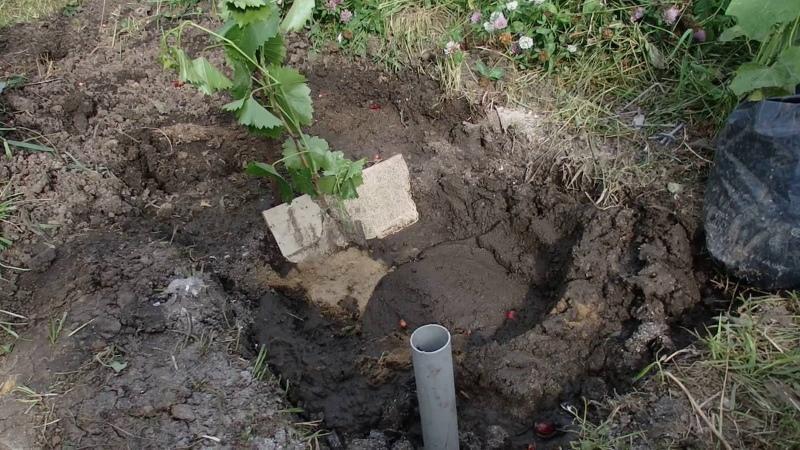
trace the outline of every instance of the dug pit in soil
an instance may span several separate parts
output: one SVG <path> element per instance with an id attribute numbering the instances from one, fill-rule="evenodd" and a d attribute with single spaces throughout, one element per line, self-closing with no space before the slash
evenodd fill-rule
<path id="1" fill-rule="evenodd" d="M 317 263 L 293 266 L 283 260 L 260 215 L 279 201 L 268 182 L 247 177 L 241 169 L 246 161 L 279 159 L 280 144 L 248 135 L 218 110 L 225 103 L 176 86 L 158 63 L 158 30 L 148 8 L 117 1 L 89 1 L 74 19 L 11 28 L 3 38 L 2 74 L 33 71 L 49 42 L 62 42 L 55 65 L 60 80 L 16 89 L 5 94 L 9 124 L 46 133 L 59 155 L 15 153 L 13 160 L 0 159 L 0 175 L 12 177 L 25 198 L 23 228 L 10 230 L 16 243 L 2 258 L 34 271 L 5 273 L 10 288 L 0 291 L 0 308 L 26 315 L 29 323 L 11 353 L 0 358 L 0 441 L 20 446 L 99 445 L 156 448 L 197 445 L 302 447 L 315 429 L 332 432 L 319 441 L 332 448 L 421 444 L 407 338 L 416 326 L 435 321 L 452 332 L 462 448 L 547 448 L 565 444 L 567 433 L 545 441 L 530 432 L 534 420 L 548 417 L 567 429 L 571 421 L 558 404 L 599 398 L 620 387 L 660 348 L 671 348 L 676 327 L 701 299 L 702 274 L 695 274 L 696 218 L 673 213 L 676 199 L 631 195 L 627 205 L 600 210 L 581 192 L 569 191 L 547 174 L 526 183 L 531 165 L 545 150 L 540 143 L 513 137 L 460 102 L 441 101 L 434 82 L 412 74 L 392 75 L 330 55 L 304 61 L 306 42 L 291 45 L 312 86 L 317 121 L 311 130 L 351 157 L 384 158 L 401 153 L 408 164 L 420 221 L 404 231 Z M 124 36 L 124 46 L 95 22 L 104 8 L 141 23 L 140 34 Z M 14 385 L 59 395 L 45 398 L 27 416 Z M 169 292 L 170 282 L 194 277 L 202 282 L 198 291 Z M 263 347 L 270 374 L 255 377 L 249 365 Z M 66 314 L 63 334 L 52 344 L 47 334 L 52 320 Z M 319 420 L 318 428 L 299 432 L 293 423 Z M 303 419 L 293 418 L 283 396 L 303 410 Z M 567 135 L 562 145 L 583 145 Z"/>
<path id="2" fill-rule="evenodd" d="M 466 447 L 482 448 L 497 440 L 498 428 L 509 436 L 497 448 L 537 441 L 529 429 L 535 418 L 550 417 L 566 428 L 570 421 L 557 406 L 584 397 L 598 399 L 627 384 L 623 381 L 652 356 L 652 350 L 671 347 L 671 327 L 701 299 L 693 271 L 692 234 L 673 214 L 656 209 L 618 207 L 605 211 L 547 184 L 518 184 L 525 167 L 514 166 L 512 156 L 502 150 L 503 138 L 484 126 L 455 124 L 448 135 L 428 136 L 425 142 L 404 155 L 411 161 L 413 194 L 420 212 L 420 223 L 384 240 L 369 243 L 372 256 L 393 267 L 377 285 L 362 316 L 319 312 L 303 302 L 302 292 L 284 292 L 295 300 L 273 296 L 263 299 L 255 327 L 259 342 L 270 350 L 271 362 L 279 372 L 299 381 L 292 398 L 346 437 L 378 429 L 390 436 L 417 435 L 415 403 L 407 340 L 414 328 L 427 323 L 440 323 L 451 329 L 456 363 L 460 421 Z M 540 448 L 564 444 L 558 439 L 539 442 Z"/>

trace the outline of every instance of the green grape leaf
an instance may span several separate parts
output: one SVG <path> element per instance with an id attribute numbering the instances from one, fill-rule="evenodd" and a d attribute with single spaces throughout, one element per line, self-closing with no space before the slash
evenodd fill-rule
<path id="1" fill-rule="evenodd" d="M 317 184 L 319 189 L 321 193 L 330 195 L 334 195 L 337 185 L 337 177 L 333 176 L 323 176 L 318 180 Z"/>
<path id="2" fill-rule="evenodd" d="M 229 112 L 238 112 L 243 107 L 246 100 L 246 98 L 242 98 L 229 103 L 223 105 L 222 109 Z"/>
<path id="3" fill-rule="evenodd" d="M 277 12 L 274 8 L 263 8 L 271 14 L 260 21 L 248 24 L 244 26 L 235 26 L 228 29 L 224 36 L 235 44 L 238 48 L 252 59 L 256 59 L 256 53 L 258 49 L 278 34 L 278 28 L 279 18 Z M 229 57 L 240 58 L 242 57 L 231 48 L 228 52 Z"/>
<path id="4" fill-rule="evenodd" d="M 297 169 L 291 169 L 290 174 L 292 185 L 297 191 L 315 197 L 317 194 L 313 181 L 314 172 L 304 167 Z"/>
<path id="5" fill-rule="evenodd" d="M 244 98 L 252 89 L 252 77 L 250 68 L 246 62 L 234 57 L 229 57 L 228 62 L 233 74 L 231 92 L 234 98 Z"/>
<path id="6" fill-rule="evenodd" d="M 784 49 L 777 59 L 776 64 L 784 67 L 790 76 L 790 83 L 793 83 L 791 90 L 794 90 L 794 85 L 800 84 L 800 46 L 795 45 L 791 47 Z"/>
<path id="7" fill-rule="evenodd" d="M 199 57 L 192 61 L 194 79 L 188 79 L 192 84 L 197 86 L 199 90 L 207 95 L 210 95 L 217 91 L 224 90 L 232 87 L 232 82 L 204 57 Z"/>
<path id="8" fill-rule="evenodd" d="M 216 34 L 220 35 L 221 36 L 226 36 L 231 29 L 236 26 L 237 26 L 236 21 L 231 19 L 232 20 L 226 20 L 222 26 L 218 29 L 216 30 Z"/>
<path id="9" fill-rule="evenodd" d="M 314 9 L 315 4 L 315 0 L 294 0 L 289 10 L 281 23 L 280 28 L 283 33 L 295 31 L 300 31 L 311 17 Z"/>
<path id="10" fill-rule="evenodd" d="M 737 69 L 735 76 L 730 85 L 731 90 L 738 96 L 761 89 L 769 90 L 771 94 L 790 94 L 794 92 L 795 88 L 800 82 L 800 46 L 792 46 L 783 51 L 772 66 L 766 66 L 756 63 L 745 63 Z"/>
<path id="11" fill-rule="evenodd" d="M 187 82 L 195 86 L 202 92 L 209 95 L 217 91 L 230 88 L 233 84 L 225 76 L 204 57 L 199 57 L 191 61 L 182 49 L 176 49 L 173 55 L 178 66 L 179 77 L 182 81 Z"/>
<path id="12" fill-rule="evenodd" d="M 277 139 L 284 133 L 285 129 L 283 126 L 276 127 L 264 129 L 257 128 L 252 126 L 247 127 L 251 133 L 273 139 Z"/>
<path id="13" fill-rule="evenodd" d="M 349 178 L 361 177 L 364 165 L 366 161 L 364 158 L 359 160 L 355 161 L 349 163 L 348 171 L 346 177 Z M 360 185 L 362 182 L 357 183 Z"/>
<path id="14" fill-rule="evenodd" d="M 274 94 L 276 100 L 289 120 L 298 126 L 310 125 L 313 120 L 313 108 L 310 96 L 310 89 L 305 83 L 305 78 L 296 70 L 288 67 L 272 66 L 268 69 L 270 74 L 278 83 L 274 88 Z"/>
<path id="15" fill-rule="evenodd" d="M 279 33 L 265 42 L 261 48 L 260 51 L 264 61 L 267 65 L 278 64 L 282 64 L 286 55 L 286 49 L 283 38 Z"/>
<path id="16" fill-rule="evenodd" d="M 329 145 L 324 139 L 314 136 L 306 136 L 305 142 L 308 146 L 307 150 L 309 153 L 310 160 L 313 162 L 312 166 L 314 167 L 315 171 L 321 169 L 325 171 L 332 167 L 335 163 L 335 156 L 329 149 Z"/>
<path id="17" fill-rule="evenodd" d="M 738 96 L 759 89 L 785 85 L 789 78 L 787 73 L 781 68 L 774 66 L 770 67 L 755 63 L 745 63 L 737 69 L 736 74 L 730 85 L 731 90 Z"/>
<path id="18" fill-rule="evenodd" d="M 283 151 L 282 153 L 285 166 L 290 169 L 299 169 L 304 167 L 303 160 L 294 138 L 289 137 L 284 143 L 282 147 Z"/>
<path id="19" fill-rule="evenodd" d="M 251 175 L 272 178 L 277 182 L 281 198 L 285 202 L 291 202 L 294 196 L 294 192 L 291 186 L 285 178 L 277 171 L 273 165 L 265 163 L 256 162 L 252 162 L 246 167 L 246 172 Z"/>
<path id="20" fill-rule="evenodd" d="M 224 110 L 236 113 L 239 123 L 259 129 L 269 129 L 283 126 L 281 120 L 265 108 L 251 95 L 247 97 L 227 104 L 223 106 Z"/>
<path id="21" fill-rule="evenodd" d="M 275 9 L 268 6 L 264 6 L 257 8 L 237 8 L 228 6 L 228 12 L 233 20 L 241 28 L 254 23 L 265 22 L 275 15 L 276 17 Z"/>
<path id="22" fill-rule="evenodd" d="M 358 198 L 357 187 L 363 183 L 361 176 L 359 176 L 344 180 L 339 186 L 339 190 L 338 194 L 340 198 L 345 199 L 351 199 Z"/>
<path id="23" fill-rule="evenodd" d="M 182 49 L 174 49 L 174 61 L 178 67 L 178 71 L 179 79 L 184 82 L 191 82 L 191 80 L 196 78 L 196 74 L 194 72 L 193 63 Z"/>
<path id="24" fill-rule="evenodd" d="M 749 38 L 763 42 L 768 38 L 772 31 L 774 25 L 789 22 L 800 16 L 800 6 L 797 0 L 731 0 L 725 14 L 735 17 L 739 26 Z"/>

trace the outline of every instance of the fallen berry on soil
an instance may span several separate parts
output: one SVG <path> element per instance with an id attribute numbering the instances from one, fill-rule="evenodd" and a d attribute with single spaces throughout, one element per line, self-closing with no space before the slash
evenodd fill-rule
<path id="1" fill-rule="evenodd" d="M 508 320 L 517 320 L 517 314 L 516 310 L 507 310 L 505 314 L 505 318 Z"/>
<path id="2" fill-rule="evenodd" d="M 173 82 L 173 86 L 177 88 L 183 87 L 185 83 L 179 80 L 174 80 Z"/>
<path id="3" fill-rule="evenodd" d="M 372 110 L 380 110 L 381 108 L 380 104 L 376 103 L 372 103 L 369 105 L 369 109 Z"/>
<path id="4" fill-rule="evenodd" d="M 527 449 L 528 450 L 536 450 L 536 448 L 535 444 L 528 444 Z"/>
<path id="5" fill-rule="evenodd" d="M 543 421 L 541 422 L 536 422 L 534 426 L 534 430 L 537 436 L 541 437 L 546 439 L 551 437 L 555 434 L 556 430 L 555 426 L 552 422 L 548 421 Z"/>
<path id="6" fill-rule="evenodd" d="M 406 329 L 407 327 L 407 323 L 404 319 L 400 319 L 399 322 L 399 327 L 402 329 Z"/>

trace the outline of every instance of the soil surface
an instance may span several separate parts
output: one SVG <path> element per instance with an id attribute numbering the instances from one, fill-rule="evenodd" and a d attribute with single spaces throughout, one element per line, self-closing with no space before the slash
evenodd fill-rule
<path id="1" fill-rule="evenodd" d="M 706 290 L 694 196 L 628 191 L 619 203 L 600 210 L 591 200 L 599 193 L 568 190 L 558 170 L 531 171 L 552 146 L 583 147 L 586 141 L 542 124 L 540 140 L 504 132 L 498 122 L 460 101 L 443 101 L 434 81 L 412 73 L 391 74 L 332 54 L 309 55 L 307 42 L 298 38 L 291 45 L 290 60 L 307 74 L 315 101 L 316 122 L 311 130 L 348 155 L 376 160 L 403 153 L 421 221 L 397 234 L 322 261 L 292 266 L 283 259 L 260 214 L 280 201 L 269 182 L 244 175 L 242 168 L 248 161 L 278 159 L 280 144 L 249 135 L 220 110 L 226 98 L 204 96 L 188 86 L 178 87 L 158 61 L 160 28 L 178 24 L 152 3 L 86 1 L 78 15 L 0 30 L 0 78 L 22 73 L 30 83 L 2 94 L 3 121 L 18 140 L 40 133 L 56 154 L 15 151 L 12 158 L 0 158 L 0 181 L 21 194 L 18 214 L 0 228 L 15 244 L 0 256 L 0 263 L 26 270 L 1 269 L 0 310 L 13 312 L 17 339 L 0 332 L 0 344 L 14 344 L 0 359 L 0 448 L 64 447 L 163 448 L 205 447 L 302 448 L 309 444 L 332 448 L 412 448 L 421 442 L 407 338 L 416 326 L 436 321 L 452 331 L 463 448 L 555 448 L 568 442 L 573 419 L 559 405 L 604 397 L 627 382 L 658 350 L 674 348 L 680 327 L 694 319 Z M 530 431 L 533 421 L 554 420 L 561 431 L 552 439 L 540 439 Z M 261 372 L 254 361 L 261 351 L 269 369 Z M 188 37 L 200 49 L 204 40 Z"/>

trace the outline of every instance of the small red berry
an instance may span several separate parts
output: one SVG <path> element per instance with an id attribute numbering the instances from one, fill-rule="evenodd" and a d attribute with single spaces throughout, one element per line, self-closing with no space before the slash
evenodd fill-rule
<path id="1" fill-rule="evenodd" d="M 407 323 L 404 319 L 400 319 L 399 322 L 399 327 L 402 329 L 406 329 L 407 327 Z"/>
<path id="2" fill-rule="evenodd" d="M 547 421 L 542 421 L 540 422 L 536 422 L 534 426 L 534 430 L 537 436 L 541 437 L 546 439 L 551 437 L 555 434 L 556 430 L 555 426 L 553 422 Z"/>
<path id="3" fill-rule="evenodd" d="M 517 311 L 512 309 L 507 311 L 506 310 L 505 317 L 508 320 L 514 321 L 517 320 Z"/>
<path id="4" fill-rule="evenodd" d="M 535 444 L 531 443 L 529 445 L 528 443 L 527 450 L 536 450 L 536 448 Z"/>
<path id="5" fill-rule="evenodd" d="M 381 108 L 380 104 L 376 103 L 372 103 L 369 105 L 369 109 L 376 111 L 376 110 L 380 110 Z"/>
<path id="6" fill-rule="evenodd" d="M 179 80 L 174 80 L 173 82 L 173 86 L 177 88 L 183 87 L 185 83 Z"/>

